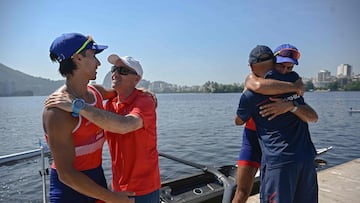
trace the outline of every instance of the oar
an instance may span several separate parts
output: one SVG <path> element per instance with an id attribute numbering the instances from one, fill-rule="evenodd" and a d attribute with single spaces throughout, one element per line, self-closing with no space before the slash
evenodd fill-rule
<path id="1" fill-rule="evenodd" d="M 215 168 L 210 166 L 207 166 L 199 164 L 186 160 L 167 154 L 159 152 L 159 156 L 160 156 L 179 162 L 196 168 L 200 169 L 205 172 L 208 172 L 213 174 L 223 183 L 224 191 L 222 202 L 223 203 L 229 203 L 232 201 L 231 200 L 233 189 L 236 185 L 233 181 L 229 181 L 229 180 L 225 175 Z"/>

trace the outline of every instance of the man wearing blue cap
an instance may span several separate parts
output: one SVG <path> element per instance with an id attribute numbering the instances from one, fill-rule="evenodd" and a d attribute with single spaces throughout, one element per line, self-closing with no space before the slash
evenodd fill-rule
<path id="1" fill-rule="evenodd" d="M 260 166 L 261 156 L 261 151 L 256 133 L 256 127 L 252 118 L 246 122 L 243 132 L 242 144 L 238 160 L 237 185 L 237 189 L 232 203 L 245 203 L 252 189 L 255 174 Z M 304 90 L 301 79 L 297 79 L 295 83 L 282 81 L 271 79 L 271 74 L 268 74 L 267 79 L 259 77 L 252 73 L 247 78 L 245 84 L 246 88 L 258 93 L 269 95 L 273 95 L 293 92 L 297 92 L 297 94 L 302 96 Z M 276 63 L 274 69 L 281 74 L 286 74 L 292 71 L 293 64 L 298 64 L 298 60 L 300 56 L 300 53 L 295 46 L 288 44 L 282 44 L 274 50 L 276 57 Z M 275 118 L 277 116 L 293 109 L 294 107 L 292 102 L 284 101 L 280 99 L 272 99 L 277 102 L 270 103 L 261 107 L 262 109 L 261 113 L 265 116 L 270 116 L 269 119 Z M 300 108 L 302 113 L 297 116 L 305 122 L 317 122 L 317 117 L 316 113 L 309 105 L 302 105 L 295 108 Z M 294 73 L 296 78 L 300 78 Z"/>
<path id="2" fill-rule="evenodd" d="M 134 202 L 133 199 L 129 199 L 127 195 L 133 195 L 132 193 L 126 192 L 120 192 L 116 193 L 108 190 L 102 167 L 102 150 L 105 139 L 102 129 L 79 114 L 79 111 L 87 104 L 103 110 L 103 96 L 108 97 L 114 97 L 116 93 L 105 93 L 104 89 L 97 89 L 93 86 L 88 84 L 90 80 L 96 80 L 97 68 L 101 62 L 96 58 L 96 54 L 101 52 L 108 47 L 101 45 L 97 45 L 90 36 L 86 37 L 84 35 L 76 33 L 68 33 L 62 35 L 54 40 L 50 48 L 50 57 L 52 61 L 59 63 L 59 71 L 62 76 L 66 78 L 65 84 L 52 94 L 66 92 L 73 95 L 77 98 L 72 105 L 73 113 L 69 113 L 57 108 L 44 108 L 43 113 L 43 126 L 46 138 L 54 160 L 51 167 L 50 182 L 50 202 Z"/>
<path id="3" fill-rule="evenodd" d="M 295 97 L 291 95 L 287 99 L 294 102 L 295 106 L 286 111 L 292 111 L 275 117 L 269 117 L 274 113 L 263 110 L 259 107 L 270 102 L 269 96 L 260 95 L 250 91 L 246 91 L 241 97 L 236 119 L 236 124 L 241 125 L 252 116 L 255 121 L 262 151 L 261 174 L 261 185 L 260 197 L 262 202 L 317 202 L 317 186 L 316 173 L 313 161 L 316 152 L 311 141 L 306 119 L 312 119 L 306 115 L 302 115 L 307 109 L 299 109 L 295 103 L 305 104 L 302 97 Z M 257 46 L 250 54 L 249 60 L 250 66 L 254 74 L 258 77 L 264 77 L 267 72 L 272 69 L 275 59 L 272 55 L 272 51 L 267 46 Z M 294 71 L 293 74 L 282 75 L 276 73 L 268 75 L 273 78 L 293 82 L 299 77 Z M 300 120 L 298 116 L 305 121 Z M 316 121 L 317 116 L 315 112 Z M 284 53 L 278 53 L 284 55 Z"/>

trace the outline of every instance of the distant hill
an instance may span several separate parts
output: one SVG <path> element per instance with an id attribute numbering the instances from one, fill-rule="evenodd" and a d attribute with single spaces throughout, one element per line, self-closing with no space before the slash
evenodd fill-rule
<path id="1" fill-rule="evenodd" d="M 39 77 L 35 77 L 21 72 L 13 69 L 4 65 L 5 64 L 0 63 L 0 96 L 43 96 L 51 94 L 55 90 L 64 84 L 64 80 L 58 80 L 56 81 Z M 139 82 L 138 87 L 145 88 L 155 92 L 177 92 L 180 86 L 167 83 L 162 81 L 151 82 L 143 79 Z M 111 73 L 109 72 L 105 77 L 102 84 L 106 87 L 111 87 Z"/>
<path id="2" fill-rule="evenodd" d="M 0 96 L 41 96 L 48 95 L 51 93 L 63 84 L 64 84 L 64 80 L 55 81 L 38 77 L 31 76 L 27 74 L 21 72 L 8 67 L 1 63 L 0 64 Z"/>
<path id="3" fill-rule="evenodd" d="M 62 85 L 64 84 L 64 80 L 58 80 L 56 81 L 39 77 L 35 77 L 21 72 L 8 67 L 0 63 L 0 97 L 7 96 L 45 96 L 50 94 Z M 173 84 L 168 83 L 163 81 L 155 81 L 153 82 L 143 79 L 138 83 L 137 87 L 145 88 L 153 92 L 158 93 L 180 93 L 189 92 L 193 93 L 198 92 L 209 92 L 213 93 L 234 92 L 241 92 L 244 86 L 240 84 L 225 85 L 215 82 L 211 81 L 206 82 L 204 85 L 188 86 L 184 86 Z M 102 84 L 106 87 L 111 87 L 111 73 L 109 72 L 105 77 Z"/>

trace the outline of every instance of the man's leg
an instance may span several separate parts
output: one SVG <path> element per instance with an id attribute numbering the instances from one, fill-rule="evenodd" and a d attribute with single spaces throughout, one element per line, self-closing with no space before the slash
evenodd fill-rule
<path id="1" fill-rule="evenodd" d="M 235 195 L 233 199 L 232 203 L 245 203 L 249 196 L 252 190 L 253 186 L 254 178 L 257 171 L 257 169 L 256 167 L 248 166 L 243 166 L 239 165 L 238 167 L 237 174 L 237 186 Z"/>

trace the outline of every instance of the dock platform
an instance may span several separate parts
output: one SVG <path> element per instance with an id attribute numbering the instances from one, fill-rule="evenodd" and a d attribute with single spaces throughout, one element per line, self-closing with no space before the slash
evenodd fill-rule
<path id="1" fill-rule="evenodd" d="M 348 162 L 337 166 L 335 166 L 318 172 L 319 198 L 319 203 L 340 203 L 359 202 L 360 196 L 360 158 Z M 259 203 L 259 194 L 251 196 L 246 203 Z"/>

